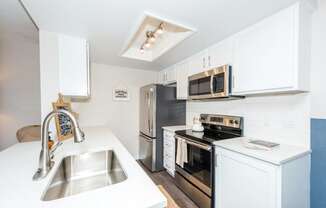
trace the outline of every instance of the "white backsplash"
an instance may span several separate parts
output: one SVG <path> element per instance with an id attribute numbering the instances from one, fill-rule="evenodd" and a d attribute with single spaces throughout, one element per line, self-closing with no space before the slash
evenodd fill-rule
<path id="1" fill-rule="evenodd" d="M 222 101 L 187 101 L 187 125 L 192 125 L 193 117 L 199 115 L 200 113 L 219 114 L 239 116 L 244 117 L 244 136 L 268 140 L 277 142 L 309 147 L 310 147 L 310 100 L 308 94 L 299 94 L 295 95 L 284 95 L 274 96 L 250 97 L 242 100 Z"/>

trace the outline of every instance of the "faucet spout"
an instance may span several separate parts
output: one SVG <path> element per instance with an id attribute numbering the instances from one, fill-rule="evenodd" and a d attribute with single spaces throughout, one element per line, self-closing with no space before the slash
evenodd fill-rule
<path id="1" fill-rule="evenodd" d="M 53 166 L 54 162 L 52 161 L 51 160 L 48 146 L 49 132 L 49 125 L 52 118 L 57 115 L 62 114 L 70 118 L 73 127 L 74 141 L 75 143 L 79 143 L 85 140 L 85 136 L 83 132 L 80 128 L 77 120 L 74 115 L 70 112 L 66 110 L 61 109 L 59 110 L 55 110 L 49 113 L 45 118 L 42 125 L 42 134 L 41 138 L 42 144 L 42 148 L 40 153 L 39 162 L 39 167 L 33 177 L 33 180 L 39 180 L 47 176 L 47 175 Z"/>

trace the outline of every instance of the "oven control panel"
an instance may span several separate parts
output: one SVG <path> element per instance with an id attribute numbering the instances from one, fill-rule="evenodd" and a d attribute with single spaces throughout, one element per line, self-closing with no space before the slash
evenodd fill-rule
<path id="1" fill-rule="evenodd" d="M 225 126 L 229 127 L 238 128 L 242 128 L 243 123 L 243 119 L 242 117 L 234 116 L 223 115 L 209 114 L 201 114 L 200 117 L 201 122 L 205 124 L 209 124 Z"/>

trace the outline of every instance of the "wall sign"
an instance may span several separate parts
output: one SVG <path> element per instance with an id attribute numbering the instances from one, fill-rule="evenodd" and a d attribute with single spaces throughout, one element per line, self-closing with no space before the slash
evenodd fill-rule
<path id="1" fill-rule="evenodd" d="M 128 89 L 124 88 L 116 88 L 114 89 L 113 90 L 113 100 L 118 101 L 126 101 L 130 100 L 130 94 Z"/>

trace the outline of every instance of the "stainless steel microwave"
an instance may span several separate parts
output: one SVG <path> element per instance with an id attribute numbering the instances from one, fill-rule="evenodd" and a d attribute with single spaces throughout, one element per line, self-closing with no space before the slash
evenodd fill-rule
<path id="1" fill-rule="evenodd" d="M 232 75 L 232 68 L 228 64 L 223 66 L 219 67 L 200 73 L 193 75 L 188 77 L 188 92 L 189 98 L 194 100 L 199 99 L 221 98 L 225 98 L 229 97 L 231 93 Z"/>

